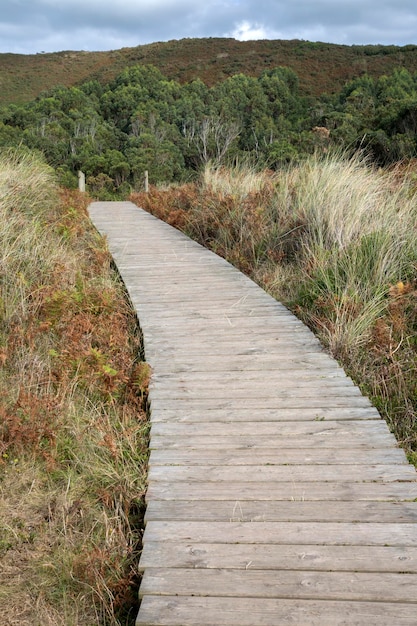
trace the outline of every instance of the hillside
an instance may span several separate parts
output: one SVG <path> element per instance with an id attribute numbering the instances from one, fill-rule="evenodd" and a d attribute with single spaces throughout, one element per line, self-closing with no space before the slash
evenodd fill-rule
<path id="1" fill-rule="evenodd" d="M 417 46 L 411 45 L 403 47 L 378 45 L 350 46 L 294 40 L 269 40 L 241 42 L 233 39 L 211 38 L 176 40 L 105 52 L 66 51 L 56 53 L 43 53 L 32 55 L 0 54 L 0 104 L 23 103 L 32 100 L 41 92 L 58 85 L 70 87 L 91 79 L 97 79 L 104 83 L 112 79 L 125 67 L 140 64 L 154 64 L 169 78 L 177 79 L 183 83 L 198 77 L 209 86 L 235 74 L 242 73 L 257 77 L 264 70 L 279 66 L 289 66 L 299 75 L 302 94 L 315 96 L 325 93 L 335 93 L 349 80 L 366 73 L 375 78 L 389 73 L 395 68 L 404 67 L 413 72 L 417 71 Z"/>

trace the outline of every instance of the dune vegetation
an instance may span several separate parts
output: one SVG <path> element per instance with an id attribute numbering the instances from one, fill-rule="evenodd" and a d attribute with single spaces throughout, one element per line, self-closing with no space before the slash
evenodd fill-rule
<path id="1" fill-rule="evenodd" d="M 86 209 L 88 199 L 82 194 L 58 189 L 52 169 L 31 153 L 6 150 L 0 154 L 0 483 L 0 611 L 2 624 L 24 626 L 118 624 L 133 624 L 137 613 L 138 563 L 141 540 L 147 454 L 146 384 L 149 374 L 147 364 L 141 361 L 141 338 L 136 319 L 103 240 L 92 227 Z"/>
<path id="2" fill-rule="evenodd" d="M 377 169 L 359 155 L 349 156 L 339 152 L 324 152 L 277 171 L 259 170 L 246 164 L 227 168 L 207 165 L 198 182 L 161 189 L 152 186 L 149 193 L 132 194 L 133 201 L 226 258 L 286 305 L 312 329 L 382 413 L 412 462 L 417 462 L 417 429 L 416 410 L 417 388 L 417 294 L 416 287 L 417 243 L 415 235 L 417 212 L 417 178 L 412 164 L 385 170 Z"/>

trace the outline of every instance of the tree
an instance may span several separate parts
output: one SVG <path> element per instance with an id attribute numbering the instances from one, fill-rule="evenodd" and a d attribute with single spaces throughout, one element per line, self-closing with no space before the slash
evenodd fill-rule
<path id="1" fill-rule="evenodd" d="M 240 125 L 236 122 L 227 122 L 219 117 L 210 116 L 212 117 L 205 117 L 200 123 L 193 120 L 184 123 L 183 128 L 184 137 L 189 146 L 194 146 L 198 155 L 199 161 L 204 164 L 211 161 L 216 165 L 220 165 L 225 159 L 240 133 Z"/>
<path id="2" fill-rule="evenodd" d="M 242 74 L 238 74 L 228 79 L 219 85 L 213 88 L 213 108 L 219 118 L 238 125 L 240 129 L 239 149 L 244 150 L 253 150 L 269 116 L 268 111 L 268 101 L 257 79 Z"/>
<path id="3" fill-rule="evenodd" d="M 152 133 L 142 133 L 140 137 L 131 137 L 125 151 L 126 157 L 131 167 L 132 179 L 132 184 L 136 187 L 140 187 L 144 178 L 144 172 L 149 171 L 149 181 L 153 184 L 160 182 L 171 182 L 175 180 L 180 180 L 184 172 L 184 161 L 183 156 L 177 145 L 167 139 L 159 140 Z"/>

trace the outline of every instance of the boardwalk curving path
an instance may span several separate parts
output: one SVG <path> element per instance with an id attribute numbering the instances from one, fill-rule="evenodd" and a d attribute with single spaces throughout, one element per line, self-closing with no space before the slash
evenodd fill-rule
<path id="1" fill-rule="evenodd" d="M 326 354 L 310 331 L 280 304 L 226 262 L 129 202 L 94 202 L 89 209 L 94 224 L 108 239 L 109 247 L 135 307 L 143 331 L 146 357 L 153 369 L 151 388 L 151 438 L 144 547 L 140 565 L 144 573 L 140 591 L 142 602 L 136 626 L 336 626 L 340 625 L 417 626 L 417 475 L 380 416 L 333 359 Z"/>

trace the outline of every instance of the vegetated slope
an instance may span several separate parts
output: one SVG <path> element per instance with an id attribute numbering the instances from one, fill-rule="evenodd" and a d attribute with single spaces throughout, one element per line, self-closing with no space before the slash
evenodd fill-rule
<path id="1" fill-rule="evenodd" d="M 72 86 L 90 79 L 97 79 L 104 83 L 114 78 L 125 67 L 140 64 L 154 64 L 169 78 L 186 82 L 199 77 L 210 86 L 230 76 L 240 73 L 258 77 L 263 70 L 281 66 L 290 67 L 299 75 L 301 94 L 315 96 L 325 93 L 336 93 L 348 80 L 366 73 L 374 77 L 390 73 L 395 68 L 404 67 L 413 72 L 417 70 L 417 46 L 411 45 L 402 47 L 377 45 L 351 46 L 295 40 L 264 40 L 243 42 L 226 38 L 204 38 L 175 40 L 104 52 L 69 51 L 31 55 L 0 54 L 0 104 L 21 103 L 35 98 L 39 93 L 57 85 Z"/>
<path id="2" fill-rule="evenodd" d="M 133 624 L 137 613 L 138 562 L 147 458 L 147 420 L 143 405 L 148 369 L 140 360 L 140 338 L 135 315 L 102 238 L 92 226 L 86 211 L 87 197 L 79 192 L 58 191 L 52 170 L 28 152 L 0 152 L 0 560 L 0 624 L 25 626 L 90 625 L 119 626 Z"/>

